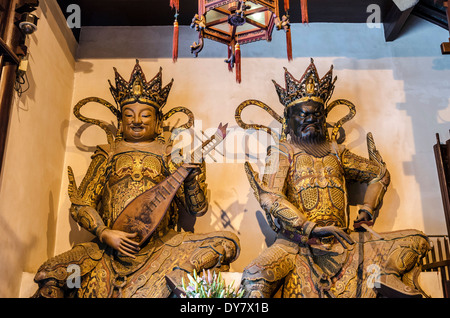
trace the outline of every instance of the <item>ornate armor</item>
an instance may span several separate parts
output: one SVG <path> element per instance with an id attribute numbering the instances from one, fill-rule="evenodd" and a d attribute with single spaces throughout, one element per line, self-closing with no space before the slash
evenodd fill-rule
<path id="1" fill-rule="evenodd" d="M 213 268 L 225 271 L 239 253 L 239 240 L 234 234 L 225 231 L 205 234 L 183 233 L 175 231 L 180 211 L 186 211 L 195 216 L 202 216 L 208 208 L 205 164 L 198 165 L 199 173 L 192 175 L 187 174 L 166 211 L 155 225 L 155 230 L 139 245 L 128 238 L 133 234 L 114 229 L 114 223 L 130 203 L 140 196 L 168 179 L 183 163 L 179 160 L 183 155 L 172 149 L 172 145 L 164 140 L 159 132 L 161 121 L 180 111 L 188 115 L 190 121 L 181 128 L 189 128 L 193 121 L 193 114 L 185 108 L 175 108 L 164 115 L 160 110 L 166 102 L 172 83 L 162 88 L 161 71 L 148 83 L 138 62 L 128 83 L 116 72 L 116 87 L 110 87 L 113 96 L 120 108 L 116 108 L 107 102 L 97 98 L 89 98 L 78 103 L 74 110 L 76 116 L 83 121 L 98 125 L 107 133 L 109 144 L 98 146 L 87 172 L 79 188 L 69 167 L 69 194 L 72 204 L 70 210 L 72 218 L 85 229 L 97 237 L 93 241 L 76 245 L 73 249 L 50 259 L 40 267 L 34 279 L 40 285 L 35 297 L 167 297 L 181 285 L 181 278 L 194 269 L 199 270 Z M 89 101 L 100 102 L 117 115 L 119 126 L 118 134 L 114 136 L 105 123 L 82 116 L 78 110 Z M 81 283 L 75 290 L 67 285 L 68 269 L 72 264 L 80 268 Z M 130 232 L 139 232 L 139 227 L 147 224 L 145 218 L 151 219 L 149 215 L 143 213 L 131 221 Z"/>
<path id="2" fill-rule="evenodd" d="M 262 129 L 271 134 L 277 141 L 277 136 L 270 128 L 259 125 L 247 125 L 240 118 L 243 108 L 252 104 L 263 108 L 282 124 L 282 132 L 276 145 L 269 147 L 262 182 L 249 164 L 245 165 L 250 184 L 258 201 L 266 213 L 269 223 L 278 234 L 277 240 L 244 269 L 241 285 L 245 290 L 245 297 L 273 297 L 278 290 L 282 297 L 375 297 L 378 291 L 385 296 L 399 296 L 421 297 L 421 292 L 412 272 L 417 272 L 420 258 L 424 256 L 429 248 L 428 238 L 420 231 L 410 230 L 383 234 L 381 240 L 367 232 L 352 232 L 349 223 L 347 196 L 347 182 L 360 182 L 368 185 L 358 217 L 354 224 L 355 229 L 362 224 L 372 224 L 376 219 L 380 204 L 390 182 L 389 172 L 376 148 L 371 133 L 367 135 L 369 160 L 357 155 L 345 148 L 337 137 L 342 125 L 356 114 L 354 105 L 346 100 L 339 100 L 326 105 L 334 89 L 332 70 L 320 79 L 312 60 L 300 81 L 296 79 L 285 69 L 286 89 L 274 83 L 280 100 L 285 107 L 284 117 L 277 115 L 270 107 L 259 101 L 252 100 L 243 102 L 236 110 L 236 120 L 242 128 Z M 350 113 L 336 123 L 329 136 L 325 117 L 338 104 L 349 106 Z M 369 264 L 377 267 L 379 283 L 375 289 L 366 282 L 371 278 L 365 269 Z"/>

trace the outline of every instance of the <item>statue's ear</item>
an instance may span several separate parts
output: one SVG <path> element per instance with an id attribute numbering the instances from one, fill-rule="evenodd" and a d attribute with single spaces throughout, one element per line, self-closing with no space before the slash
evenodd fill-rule
<path id="1" fill-rule="evenodd" d="M 116 141 L 118 141 L 122 139 L 123 137 L 123 128 L 122 119 L 120 118 L 118 118 L 118 127 L 116 133 Z"/>
<path id="2" fill-rule="evenodd" d="M 156 126 L 156 131 L 157 135 L 161 135 L 163 132 L 163 125 L 164 121 L 163 119 L 163 115 L 162 113 L 158 113 L 156 119 L 157 117 Z"/>

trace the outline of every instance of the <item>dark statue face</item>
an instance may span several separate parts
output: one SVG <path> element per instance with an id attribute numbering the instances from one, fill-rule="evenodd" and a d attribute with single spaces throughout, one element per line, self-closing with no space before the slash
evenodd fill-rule
<path id="1" fill-rule="evenodd" d="M 122 113 L 123 137 L 127 142 L 139 142 L 152 141 L 157 137 L 159 122 L 156 109 L 153 107 L 145 104 L 137 103 L 124 106 Z"/>
<path id="2" fill-rule="evenodd" d="M 325 140 L 325 135 L 324 126 L 326 119 L 325 112 L 323 104 L 313 101 L 309 101 L 297 104 L 296 104 L 288 108 L 286 115 L 289 134 L 294 141 L 312 142 L 313 141 L 321 141 Z"/>

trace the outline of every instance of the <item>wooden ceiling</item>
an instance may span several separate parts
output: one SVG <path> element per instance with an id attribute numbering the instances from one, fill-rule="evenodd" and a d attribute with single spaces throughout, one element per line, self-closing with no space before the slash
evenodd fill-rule
<path id="1" fill-rule="evenodd" d="M 81 26 L 142 26 L 173 25 L 174 13 L 169 4 L 170 0 L 81 0 L 77 1 L 71 0 L 57 0 L 66 18 L 70 13 L 66 13 L 68 5 L 76 3 L 81 7 Z M 392 8 L 393 4 L 392 0 L 308 0 L 308 11 L 310 23 L 320 22 L 341 23 L 365 23 L 369 14 L 366 8 L 371 4 L 376 4 L 380 6 L 382 17 L 387 16 Z M 445 10 L 442 4 L 443 0 L 420 0 L 419 4 L 410 12 L 442 27 L 448 28 Z M 192 18 L 198 11 L 198 0 L 180 0 L 180 14 L 178 20 L 181 25 L 190 25 Z M 300 0 L 290 0 L 290 18 L 292 23 L 299 23 L 301 19 Z M 80 29 L 73 29 L 75 36 L 79 38 Z M 280 0 L 280 7 L 282 7 L 283 0 Z"/>

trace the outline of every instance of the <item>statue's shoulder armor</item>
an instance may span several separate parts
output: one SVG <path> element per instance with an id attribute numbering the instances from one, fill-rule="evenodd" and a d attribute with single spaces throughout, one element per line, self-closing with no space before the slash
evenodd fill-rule
<path id="1" fill-rule="evenodd" d="M 295 150 L 293 146 L 289 143 L 285 141 L 280 141 L 278 144 L 269 146 L 268 149 L 268 155 L 276 153 L 280 155 L 285 157 L 291 162 L 294 155 L 295 154 Z"/>
<path id="2" fill-rule="evenodd" d="M 331 149 L 332 153 L 336 154 L 339 158 L 341 158 L 344 152 L 348 150 L 345 145 L 341 144 L 339 144 L 336 142 L 332 142 L 331 145 Z"/>
<path id="3" fill-rule="evenodd" d="M 110 156 L 111 150 L 111 146 L 108 144 L 104 144 L 102 145 L 97 145 L 96 149 L 94 153 L 91 157 L 92 158 L 96 157 L 97 156 L 102 156 L 106 158 L 107 158 Z"/>

